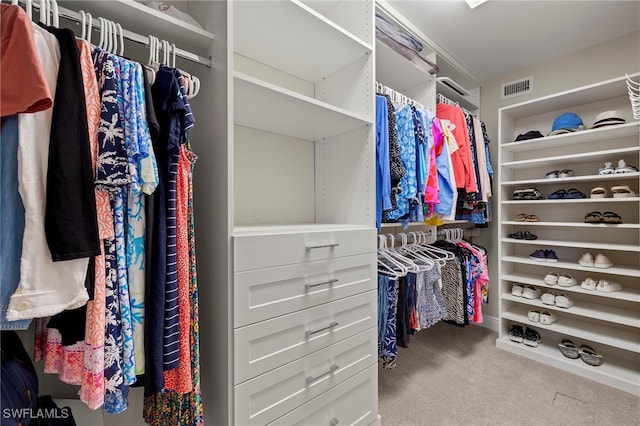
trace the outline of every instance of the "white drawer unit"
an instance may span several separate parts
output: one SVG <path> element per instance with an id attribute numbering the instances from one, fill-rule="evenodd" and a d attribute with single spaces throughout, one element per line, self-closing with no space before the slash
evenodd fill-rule
<path id="1" fill-rule="evenodd" d="M 278 267 L 260 269 L 236 273 L 234 277 L 234 326 L 239 327 L 357 294 L 376 288 L 376 258 L 374 253 L 343 257 Z"/>
<path id="2" fill-rule="evenodd" d="M 328 426 L 345 425 L 369 425 L 376 421 L 377 417 L 377 366 L 373 366 L 340 384 L 268 425 L 283 426 L 301 425 L 317 426 L 324 425 Z"/>
<path id="3" fill-rule="evenodd" d="M 365 227 L 356 228 L 350 227 L 325 229 L 321 227 L 316 231 L 299 231 L 297 227 L 292 227 L 293 231 L 288 233 L 281 233 L 282 229 L 277 229 L 278 233 L 253 232 L 250 227 L 234 233 L 234 271 L 237 272 L 327 259 L 374 252 L 376 247 L 376 229 Z"/>
<path id="4" fill-rule="evenodd" d="M 260 425 L 269 423 L 374 364 L 377 358 L 376 329 L 372 328 L 364 332 L 330 346 L 243 383 L 235 387 L 235 418 L 236 424 L 249 425 Z"/>
<path id="5" fill-rule="evenodd" d="M 235 329 L 234 383 L 238 384 L 251 378 L 371 328 L 376 327 L 377 321 L 377 291 L 371 291 L 361 294 L 247 326 Z"/>

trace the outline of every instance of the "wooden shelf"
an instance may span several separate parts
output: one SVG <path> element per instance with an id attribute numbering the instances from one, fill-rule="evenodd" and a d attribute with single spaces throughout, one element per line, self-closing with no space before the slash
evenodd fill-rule
<path id="1" fill-rule="evenodd" d="M 310 82 L 318 82 L 358 59 L 373 52 L 373 47 L 337 25 L 306 5 L 297 0 L 271 2 L 251 1 L 242 1 L 234 2 L 234 47 L 236 52 L 252 59 Z"/>
<path id="2" fill-rule="evenodd" d="M 132 0 L 90 1 L 59 1 L 58 5 L 76 11 L 82 11 L 91 13 L 94 21 L 99 17 L 104 17 L 121 24 L 123 28 L 131 30 L 142 35 L 153 35 L 175 44 L 180 48 L 186 49 L 193 53 L 207 56 L 215 37 L 213 33 L 178 19 Z"/>
<path id="3" fill-rule="evenodd" d="M 601 181 L 618 181 L 634 179 L 638 179 L 640 176 L 640 172 L 634 172 L 632 173 L 626 173 L 602 175 L 592 175 L 576 176 L 564 178 L 548 178 L 530 179 L 511 181 L 505 181 L 501 182 L 501 186 L 515 186 L 538 185 L 551 185 L 566 184 L 576 182 L 589 182 L 595 184 Z"/>
<path id="4" fill-rule="evenodd" d="M 640 269 L 629 266 L 616 266 L 605 269 L 598 269 L 591 267 L 587 267 L 580 265 L 576 262 L 571 262 L 561 261 L 552 263 L 536 261 L 522 256 L 503 256 L 500 262 L 508 262 L 531 265 L 554 267 L 554 269 L 566 269 L 583 271 L 596 272 L 609 275 L 617 275 L 635 277 L 640 277 Z"/>
<path id="5" fill-rule="evenodd" d="M 502 293 L 502 299 L 533 307 L 554 311 L 563 314 L 580 316 L 633 327 L 640 328 L 640 311 L 634 310 L 616 308 L 611 306 L 582 301 L 576 301 L 573 307 L 565 309 L 543 304 L 540 299 L 528 299 L 521 297 L 514 296 L 510 293 Z M 557 291 L 566 291 L 572 287 L 564 287 L 552 286 Z M 564 318 L 560 320 L 564 321 Z"/>
<path id="6" fill-rule="evenodd" d="M 372 124 L 372 118 L 352 113 L 348 111 L 246 75 L 234 72 L 234 123 L 244 126 L 312 141 L 317 141 L 368 125 Z"/>
<path id="7" fill-rule="evenodd" d="M 542 239 L 530 240 L 524 240 L 509 238 L 502 238 L 500 242 L 507 243 L 534 245 L 548 247 L 571 247 L 578 248 L 589 247 L 589 249 L 610 250 L 632 252 L 640 252 L 640 245 L 636 244 L 613 244 L 607 243 L 585 242 L 568 241 L 546 240 Z"/>
<path id="8" fill-rule="evenodd" d="M 640 229 L 640 224 L 634 223 L 610 224 L 601 223 L 597 224 L 593 224 L 581 222 L 546 222 L 542 221 L 538 222 L 529 222 L 507 221 L 502 221 L 501 225 L 527 226 L 548 227 L 576 228 L 577 227 L 581 228 L 602 229 Z"/>
<path id="9" fill-rule="evenodd" d="M 640 302 L 640 289 L 625 287 L 620 291 L 608 293 L 595 291 L 586 290 L 580 287 L 579 282 L 577 286 L 567 287 L 561 287 L 557 285 L 549 285 L 544 282 L 544 277 L 542 276 L 518 272 L 506 274 L 501 277 L 501 280 L 508 282 L 514 282 L 538 287 L 564 291 L 565 292 L 576 293 L 599 297 L 599 298 L 620 300 L 632 302 Z"/>
<path id="10" fill-rule="evenodd" d="M 588 365 L 580 359 L 571 359 L 563 356 L 557 346 L 560 340 L 543 341 L 536 347 L 530 347 L 523 344 L 510 341 L 507 336 L 496 340 L 496 347 L 554 367 L 559 368 L 577 375 L 609 385 L 640 396 L 640 383 L 638 379 L 640 372 L 640 363 L 615 357 L 605 354 L 603 364 L 596 367 Z"/>
<path id="11" fill-rule="evenodd" d="M 521 309 L 513 307 L 503 313 L 503 318 L 533 327 L 552 331 L 561 334 L 589 340 L 606 345 L 612 346 L 636 353 L 640 353 L 640 333 L 623 330 L 591 322 L 586 327 L 584 321 L 566 317 L 559 318 L 557 322 L 549 325 L 529 321 L 527 313 L 528 309 Z"/>
<path id="12" fill-rule="evenodd" d="M 634 121 L 623 124 L 598 128 L 563 134 L 515 142 L 510 142 L 501 144 L 501 149 L 513 152 L 521 152 L 538 150 L 552 147 L 578 145 L 603 140 L 608 140 L 636 136 L 640 135 L 640 121 Z"/>

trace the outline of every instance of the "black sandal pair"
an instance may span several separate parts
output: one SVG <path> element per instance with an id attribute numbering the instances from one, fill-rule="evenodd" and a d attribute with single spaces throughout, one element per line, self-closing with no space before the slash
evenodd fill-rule
<path id="1" fill-rule="evenodd" d="M 537 235 L 533 234 L 527 230 L 525 231 L 518 231 L 514 233 L 509 234 L 508 237 L 510 238 L 522 240 L 535 240 L 537 239 Z"/>
<path id="2" fill-rule="evenodd" d="M 602 213 L 598 211 L 593 211 L 585 215 L 584 222 L 586 223 L 599 224 L 597 223 L 617 224 L 621 224 L 622 222 L 621 216 L 614 212 L 606 211 Z"/>

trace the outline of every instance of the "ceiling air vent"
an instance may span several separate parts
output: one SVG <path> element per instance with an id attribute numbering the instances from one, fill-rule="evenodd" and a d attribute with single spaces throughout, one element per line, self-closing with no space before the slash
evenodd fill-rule
<path id="1" fill-rule="evenodd" d="M 533 77 L 531 76 L 522 79 L 506 83 L 501 86 L 501 99 L 504 99 L 531 93 L 533 89 Z"/>

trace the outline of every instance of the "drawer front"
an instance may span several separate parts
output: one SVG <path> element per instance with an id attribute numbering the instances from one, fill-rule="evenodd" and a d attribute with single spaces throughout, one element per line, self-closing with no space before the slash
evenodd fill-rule
<path id="1" fill-rule="evenodd" d="M 307 425 L 316 426 L 369 425 L 377 420 L 378 415 L 377 392 L 377 366 L 372 366 L 307 403 L 269 424 L 275 426 Z"/>
<path id="2" fill-rule="evenodd" d="M 357 295 L 240 328 L 234 330 L 235 349 L 234 354 L 234 384 L 239 384 L 258 375 L 266 372 L 373 327 L 377 327 L 377 291 L 369 291 Z"/>
<path id="3" fill-rule="evenodd" d="M 375 252 L 376 248 L 376 231 L 374 227 L 370 229 L 323 231 L 279 234 L 233 236 L 234 258 L 234 271 L 237 272 L 255 269 L 286 265 L 333 258 Z"/>
<path id="4" fill-rule="evenodd" d="M 354 336 L 245 382 L 235 388 L 235 424 L 250 425 L 264 425 L 289 412 L 365 369 L 377 363 L 377 328 L 373 328 Z"/>
<path id="5" fill-rule="evenodd" d="M 241 272 L 236 273 L 234 277 L 234 326 L 238 327 L 264 320 L 360 293 L 376 288 L 376 254 L 371 253 L 292 265 Z"/>

